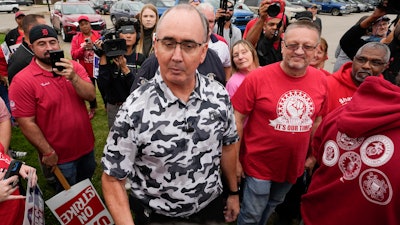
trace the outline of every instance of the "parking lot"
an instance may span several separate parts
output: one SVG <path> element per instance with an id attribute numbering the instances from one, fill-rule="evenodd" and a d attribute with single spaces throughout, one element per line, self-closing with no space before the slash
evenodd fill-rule
<path id="1" fill-rule="evenodd" d="M 358 19 L 365 15 L 368 15 L 373 12 L 367 13 L 353 13 L 348 15 L 340 16 L 332 16 L 328 14 L 320 14 L 319 17 L 321 18 L 323 27 L 322 30 L 322 35 L 327 41 L 329 46 L 328 50 L 328 54 L 329 58 L 325 65 L 325 69 L 332 72 L 333 65 L 335 61 L 334 52 L 342 34 L 358 21 Z M 3 33 L 16 26 L 14 19 L 14 15 L 11 13 L 0 13 L 0 33 Z M 47 5 L 35 5 L 31 6 L 21 6 L 20 9 L 27 14 L 30 13 L 35 13 L 44 14 L 49 24 L 50 24 L 49 16 L 50 14 Z M 63 43 L 62 41 L 62 46 L 67 56 L 70 50 L 70 43 Z M 105 20 L 106 20 L 108 28 L 112 27 L 112 24 L 109 15 L 102 15 Z M 396 15 L 389 15 L 390 18 L 394 19 Z"/>

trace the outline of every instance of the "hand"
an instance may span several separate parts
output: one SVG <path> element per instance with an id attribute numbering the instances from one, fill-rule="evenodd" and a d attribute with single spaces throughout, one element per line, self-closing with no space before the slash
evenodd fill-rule
<path id="1" fill-rule="evenodd" d="M 239 195 L 229 195 L 227 199 L 227 202 L 224 211 L 225 222 L 234 222 L 237 218 L 238 215 L 240 211 Z"/>
<path id="2" fill-rule="evenodd" d="M 42 163 L 49 167 L 53 167 L 57 165 L 58 160 L 58 156 L 56 152 L 52 153 L 51 155 L 47 156 L 42 156 Z"/>
<path id="3" fill-rule="evenodd" d="M 71 81 L 73 81 L 77 79 L 78 77 L 79 76 L 75 73 L 72 62 L 70 60 L 63 58 L 61 58 L 61 61 L 54 64 L 57 66 L 62 66 L 65 68 L 61 71 L 59 71 L 55 68 L 53 68 L 53 71 L 57 74 L 61 76 L 63 76 L 67 79 Z"/>
<path id="4" fill-rule="evenodd" d="M 18 195 L 11 195 L 18 189 L 18 185 L 14 187 L 11 184 L 18 181 L 18 176 L 14 175 L 16 176 L 9 177 L 8 179 L 3 180 L 4 176 L 6 172 L 5 170 L 1 170 L 0 173 L 0 202 L 7 201 L 5 200 L 20 199 L 24 199 L 25 197 L 26 196 Z"/>
<path id="5" fill-rule="evenodd" d="M 245 174 L 244 174 L 242 166 L 239 160 L 238 160 L 236 165 L 236 169 L 237 183 L 241 183 L 241 179 L 243 178 L 243 179 L 245 178 Z"/>
<path id="6" fill-rule="evenodd" d="M 100 39 L 99 39 L 95 41 L 94 44 L 98 50 L 99 49 L 102 50 L 103 41 Z"/>
<path id="7" fill-rule="evenodd" d="M 309 173 L 311 175 L 313 171 L 313 169 L 316 163 L 316 158 L 314 156 L 310 156 L 308 157 L 307 158 L 305 164 L 305 168 Z"/>
<path id="8" fill-rule="evenodd" d="M 31 182 L 30 185 L 32 186 L 36 186 L 38 177 L 37 179 L 36 169 L 30 166 L 24 165 L 22 165 L 20 170 L 19 173 L 23 179 L 24 178 L 26 181 L 29 177 Z"/>

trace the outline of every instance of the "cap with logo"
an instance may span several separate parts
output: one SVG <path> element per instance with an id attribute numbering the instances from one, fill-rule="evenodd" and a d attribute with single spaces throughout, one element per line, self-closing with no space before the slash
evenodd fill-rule
<path id="1" fill-rule="evenodd" d="M 32 44 L 37 40 L 43 38 L 53 37 L 57 39 L 58 39 L 57 32 L 51 27 L 47 25 L 41 24 L 39 25 L 37 25 L 32 28 L 29 33 L 29 40 Z"/>

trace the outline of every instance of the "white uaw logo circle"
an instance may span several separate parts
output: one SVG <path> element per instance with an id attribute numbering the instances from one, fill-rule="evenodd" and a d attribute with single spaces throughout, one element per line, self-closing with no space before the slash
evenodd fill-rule
<path id="1" fill-rule="evenodd" d="M 364 163 L 369 166 L 374 167 L 382 166 L 383 165 L 389 161 L 393 155 L 394 151 L 394 145 L 390 138 L 384 135 L 375 135 L 366 139 L 362 145 L 360 149 L 360 153 L 363 164 Z"/>
<path id="2" fill-rule="evenodd" d="M 278 103 L 277 112 L 278 115 L 290 120 L 291 119 L 296 118 L 301 120 L 310 118 L 314 112 L 314 105 L 312 100 L 310 96 L 306 93 L 300 90 L 292 90 L 283 94 L 280 99 Z"/>
<path id="3" fill-rule="evenodd" d="M 326 142 L 324 146 L 324 150 L 322 158 L 323 163 L 328 166 L 330 167 L 336 164 L 339 158 L 340 153 L 337 145 L 334 141 L 330 140 Z"/>
<path id="4" fill-rule="evenodd" d="M 381 171 L 374 168 L 371 168 L 364 171 L 360 174 L 359 181 L 359 185 L 362 193 L 367 200 L 375 204 L 382 205 L 386 205 L 392 200 L 393 194 L 393 190 L 390 181 L 386 175 Z"/>
<path id="5" fill-rule="evenodd" d="M 359 154 L 358 154 L 354 152 L 346 152 L 340 156 L 339 161 L 339 168 L 343 174 L 343 179 L 348 180 L 352 180 L 356 178 L 360 172 L 362 163 Z"/>
<path id="6" fill-rule="evenodd" d="M 339 147 L 344 150 L 353 150 L 360 146 L 362 143 L 364 139 L 363 137 L 357 138 L 351 138 L 349 137 L 344 133 L 338 131 L 336 138 L 336 141 Z"/>

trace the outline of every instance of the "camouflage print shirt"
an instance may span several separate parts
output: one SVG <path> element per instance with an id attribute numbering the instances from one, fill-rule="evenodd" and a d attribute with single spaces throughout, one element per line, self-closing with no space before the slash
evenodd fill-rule
<path id="1" fill-rule="evenodd" d="M 134 196 L 157 213 L 173 217 L 184 217 L 198 212 L 222 192 L 220 164 L 220 159 L 223 145 L 230 145 L 238 140 L 232 106 L 227 92 L 223 86 L 217 82 L 201 75 L 197 74 L 196 87 L 186 104 L 174 96 L 163 80 L 158 70 L 155 77 L 131 93 L 117 115 L 114 125 L 111 129 L 104 150 L 102 162 L 105 173 L 119 179 L 127 179 L 131 186 L 131 191 Z"/>

